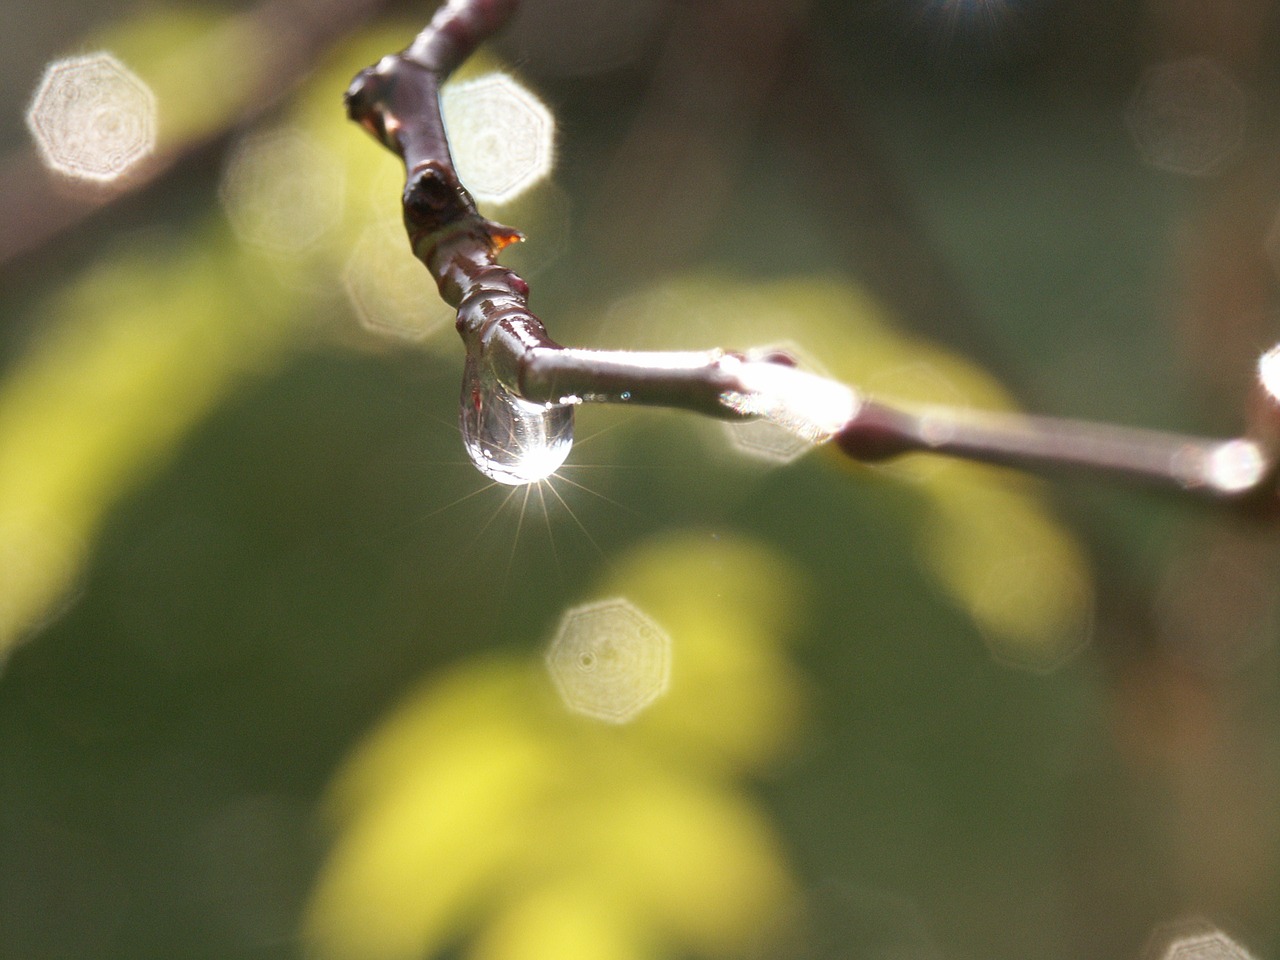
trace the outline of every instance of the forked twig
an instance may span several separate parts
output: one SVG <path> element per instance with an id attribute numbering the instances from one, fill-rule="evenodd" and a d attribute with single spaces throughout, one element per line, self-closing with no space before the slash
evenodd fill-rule
<path id="1" fill-rule="evenodd" d="M 526 483 L 547 477 L 562 463 L 571 443 L 573 405 L 585 402 L 611 402 L 679 408 L 726 419 L 766 418 L 813 442 L 831 441 L 854 460 L 878 460 L 912 451 L 929 451 L 1019 467 L 1072 466 L 1118 474 L 1224 499 L 1249 500 L 1273 495 L 1280 458 L 1280 346 L 1267 353 L 1259 363 L 1252 416 L 1246 436 L 1224 440 L 1049 418 L 968 412 L 940 406 L 909 411 L 867 398 L 848 386 L 799 370 L 785 356 L 752 352 L 621 352 L 566 348 L 554 342 L 528 305 L 529 284 L 497 261 L 502 248 L 523 238 L 517 230 L 483 218 L 455 171 L 439 104 L 439 89 L 449 74 L 511 17 L 519 0 L 450 0 L 407 48 L 358 74 L 345 96 L 349 115 L 405 161 L 404 217 L 413 251 L 434 277 L 443 298 L 457 310 L 457 327 L 467 351 L 460 424 L 469 454 L 481 471 L 505 483 Z"/>

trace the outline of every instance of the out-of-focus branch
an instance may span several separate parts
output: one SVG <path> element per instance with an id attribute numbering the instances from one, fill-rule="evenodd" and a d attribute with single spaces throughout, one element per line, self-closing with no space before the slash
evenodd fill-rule
<path id="1" fill-rule="evenodd" d="M 913 329 L 961 353 L 981 355 L 984 363 L 1018 394 L 1017 371 L 1000 356 L 999 346 L 988 337 L 968 291 L 930 235 L 891 161 L 882 155 L 862 106 L 834 83 L 830 51 L 810 37 L 777 89 L 778 105 L 767 115 L 773 140 L 787 146 L 780 161 L 805 192 L 817 198 L 823 209 L 841 212 L 830 218 L 828 239 L 832 256 Z M 815 130 L 830 131 L 814 137 Z"/>
<path id="2" fill-rule="evenodd" d="M 221 128 L 205 136 L 177 142 L 141 164 L 120 181 L 105 185 L 87 185 L 63 180 L 41 166 L 33 149 L 18 151 L 0 161 L 0 265 L 51 242 L 93 216 L 97 211 L 161 178 L 174 167 L 236 130 L 263 116 L 288 96 L 327 50 L 385 6 L 387 0 L 345 0 L 339 3 L 311 0 L 268 0 L 256 9 L 228 18 L 216 31 L 231 37 L 269 38 L 270 56 L 265 58 L 253 89 Z M 217 36 L 206 39 L 216 44 Z"/>
<path id="3" fill-rule="evenodd" d="M 1258 373 L 1257 404 L 1249 437 L 1217 440 L 1058 419 L 986 414 L 972 416 L 943 406 L 910 412 L 867 399 L 849 387 L 796 369 L 786 358 L 724 352 L 686 353 L 599 351 L 564 348 L 550 339 L 542 322 L 528 309 L 529 284 L 496 261 L 502 248 L 522 238 L 518 231 L 482 217 L 454 169 L 439 105 L 439 88 L 451 72 L 513 14 L 518 0 L 454 0 L 442 8 L 408 48 L 359 73 L 347 93 L 348 114 L 405 161 L 404 217 L 414 251 L 433 275 L 444 299 L 458 310 L 457 327 L 467 349 L 461 423 L 469 454 L 483 472 L 506 483 L 540 480 L 562 463 L 572 431 L 572 406 L 587 401 L 672 407 L 729 419 L 762 417 L 814 442 L 830 440 L 854 460 L 877 460 L 917 450 L 1025 467 L 1070 466 L 1129 476 L 1215 497 L 1237 499 L 1271 491 L 1280 457 L 1280 347 L 1264 356 Z M 510 470 L 496 466 L 536 458 L 539 464 Z"/>
<path id="4" fill-rule="evenodd" d="M 700 247 L 736 189 L 736 183 L 754 134 L 774 113 L 780 81 L 793 69 L 809 18 L 810 0 L 712 0 L 670 6 L 666 36 L 640 107 L 631 126 L 609 158 L 589 212 L 586 241 L 602 269 L 634 268 L 641 250 L 645 269 L 663 271 L 681 266 Z M 663 171 L 659 176 L 636 176 L 640 170 Z"/>

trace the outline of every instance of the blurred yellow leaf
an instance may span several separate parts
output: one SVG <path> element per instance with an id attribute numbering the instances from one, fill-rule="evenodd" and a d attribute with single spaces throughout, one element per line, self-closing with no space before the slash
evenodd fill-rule
<path id="1" fill-rule="evenodd" d="M 799 610 L 800 582 L 786 564 L 752 544 L 730 537 L 680 535 L 652 540 L 615 565 L 606 590 L 625 595 L 682 641 L 675 653 L 680 668 L 673 673 L 669 694 L 648 713 L 637 732 L 658 739 L 668 751 L 687 753 L 689 762 L 735 772 L 756 768 L 776 758 L 794 736 L 799 721 L 800 681 L 781 640 L 795 631 Z"/>
<path id="2" fill-rule="evenodd" d="M 213 236 L 198 244 L 146 243 L 100 266 L 62 292 L 47 312 L 47 335 L 35 341 L 0 383 L 0 556 L 22 558 L 0 568 L 0 652 L 46 618 L 61 603 L 107 510 L 124 491 L 148 472 L 243 373 L 257 368 L 280 348 L 288 329 L 285 303 L 259 284 L 252 302 L 245 295 L 256 283 Z"/>
<path id="3" fill-rule="evenodd" d="M 435 688 L 429 691 L 372 741 L 368 765 L 357 759 L 353 775 L 360 783 L 347 782 L 345 828 L 332 854 L 309 911 L 308 934 L 334 957 L 414 957 L 458 934 L 483 896 L 492 895 L 539 826 L 533 814 L 559 768 L 553 743 L 521 721 L 517 700 L 495 700 L 486 695 L 499 688 L 526 686 L 531 672 L 517 665 L 487 663 L 448 679 L 440 693 L 441 713 L 433 711 Z M 450 696 L 478 697 L 468 709 Z"/>
<path id="4" fill-rule="evenodd" d="M 732 783 L 731 773 L 774 755 L 796 727 L 798 686 L 779 639 L 794 604 L 794 577 L 779 559 L 745 542 L 684 536 L 655 542 L 622 559 L 617 576 L 672 635 L 672 689 L 633 722 L 623 727 L 571 713 L 559 700 L 543 660 L 475 660 L 438 677 L 398 709 L 353 756 L 334 784 L 328 808 L 339 833 L 308 908 L 305 933 L 321 955 L 346 960 L 387 960 L 437 954 L 456 939 L 472 934 L 474 957 L 652 957 L 676 948 L 713 956 L 739 952 L 771 931 L 792 900 L 792 886 L 777 842 L 765 819 Z"/>
<path id="5" fill-rule="evenodd" d="M 301 256 L 287 259 L 240 241 L 213 225 L 182 236 L 154 235 L 123 243 L 51 297 L 41 316 L 42 335 L 6 370 L 0 383 L 0 654 L 49 619 L 65 602 L 107 510 L 179 443 L 183 435 L 224 397 L 242 375 L 270 366 L 322 298 L 337 294 L 335 278 L 363 228 L 396 207 L 399 188 L 392 181 L 380 206 L 353 183 L 369 186 L 357 173 L 386 151 L 370 150 L 366 136 L 335 113 L 335 98 L 355 71 L 405 34 L 402 30 L 367 35 L 334 54 L 300 96 L 292 114 L 309 122 L 306 144 L 318 144 L 317 169 L 330 170 L 339 190 L 355 190 L 359 203 L 345 204 L 318 186 L 289 193 L 298 207 L 327 203 L 341 225 Z M 161 142 L 174 143 L 221 130 L 255 81 L 270 38 L 243 36 L 249 22 L 194 9 L 167 9 L 115 24 L 101 40 L 153 87 L 159 102 Z M 291 170 L 270 169 L 257 187 L 259 197 L 290 187 Z"/>
<path id="6" fill-rule="evenodd" d="M 614 892 L 650 927 L 666 931 L 670 937 L 701 954 L 739 953 L 768 930 L 770 916 L 777 920 L 778 906 L 789 898 L 789 882 L 780 867 L 780 850 L 766 822 L 745 800 L 684 770 L 677 775 L 655 775 L 623 785 L 616 793 L 595 798 L 594 806 L 604 834 L 593 851 L 591 873 L 598 877 L 599 886 Z"/>
<path id="7" fill-rule="evenodd" d="M 474 960 L 543 960 L 552 956 L 558 960 L 642 960 L 651 954 L 622 908 L 593 885 L 565 885 L 539 888 L 502 910 L 485 929 L 470 952 Z"/>
<path id="8" fill-rule="evenodd" d="M 923 550 L 930 570 L 961 603 L 987 636 L 989 647 L 997 657 L 1013 665 L 1046 671 L 1061 664 L 1087 642 L 1093 621 L 1093 594 L 1087 563 L 1078 545 L 1030 495 L 1019 496 L 1016 489 L 992 491 L 988 485 L 974 483 L 965 488 L 956 483 L 935 500 L 932 522 L 922 530 Z"/>

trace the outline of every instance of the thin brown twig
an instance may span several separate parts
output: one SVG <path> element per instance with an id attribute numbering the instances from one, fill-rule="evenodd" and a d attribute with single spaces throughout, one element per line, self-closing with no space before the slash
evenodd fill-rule
<path id="1" fill-rule="evenodd" d="M 814 441 L 833 439 L 840 450 L 858 460 L 877 460 L 914 450 L 1019 466 L 1071 466 L 1124 475 L 1222 499 L 1271 498 L 1280 455 L 1280 348 L 1266 356 L 1257 379 L 1257 405 L 1248 437 L 1221 440 L 1057 419 L 992 414 L 970 415 L 943 406 L 912 412 L 875 402 L 842 385 L 794 369 L 784 358 L 712 350 L 702 353 L 636 353 L 565 348 L 554 342 L 528 305 L 529 284 L 497 260 L 502 248 L 523 238 L 517 230 L 483 218 L 455 171 L 439 105 L 439 89 L 452 71 L 510 18 L 519 0 L 454 0 L 441 8 L 408 48 L 357 74 L 346 96 L 349 116 L 405 161 L 404 218 L 413 250 L 434 277 L 443 298 L 457 310 L 457 328 L 468 350 L 461 421 L 469 452 L 483 472 L 513 484 L 543 477 L 561 462 L 549 459 L 547 471 L 500 474 L 492 469 L 491 460 L 519 458 L 525 444 L 569 437 L 572 427 L 572 406 L 584 402 L 613 402 L 672 407 L 730 419 L 764 417 Z M 509 425 L 513 417 L 539 415 L 556 421 L 520 431 Z M 497 429 L 497 436 L 475 436 Z"/>

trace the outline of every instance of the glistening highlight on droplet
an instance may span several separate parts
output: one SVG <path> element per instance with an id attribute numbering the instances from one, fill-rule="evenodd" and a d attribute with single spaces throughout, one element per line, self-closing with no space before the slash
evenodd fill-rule
<path id="1" fill-rule="evenodd" d="M 531 403 L 517 396 L 502 384 L 484 360 L 469 355 L 466 360 L 460 404 L 460 428 L 467 453 L 476 467 L 492 480 L 512 486 L 533 483 L 551 476 L 566 459 L 573 443 L 573 407 L 568 405 Z"/>

